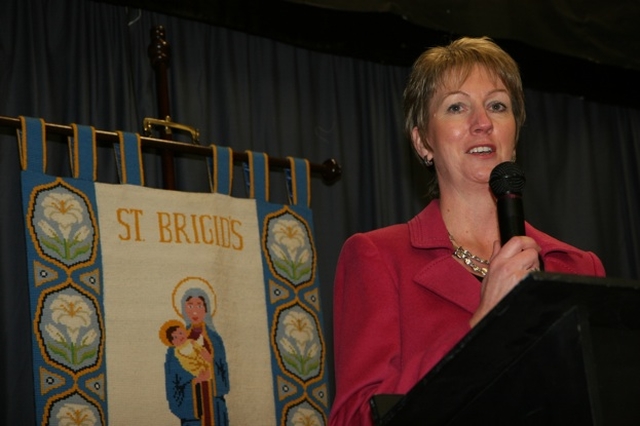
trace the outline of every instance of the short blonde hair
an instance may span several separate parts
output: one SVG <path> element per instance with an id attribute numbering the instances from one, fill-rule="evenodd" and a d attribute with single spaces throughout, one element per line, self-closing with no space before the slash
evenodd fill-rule
<path id="1" fill-rule="evenodd" d="M 518 66 L 511 56 L 490 39 L 486 37 L 475 38 L 463 37 L 452 42 L 446 46 L 434 47 L 426 51 L 415 61 L 404 92 L 405 132 L 410 140 L 413 127 L 417 127 L 421 134 L 426 130 L 429 123 L 429 109 L 435 92 L 449 82 L 453 81 L 462 84 L 476 64 L 485 68 L 489 73 L 498 77 L 506 87 L 511 100 L 516 123 L 516 141 L 525 119 L 524 93 Z"/>

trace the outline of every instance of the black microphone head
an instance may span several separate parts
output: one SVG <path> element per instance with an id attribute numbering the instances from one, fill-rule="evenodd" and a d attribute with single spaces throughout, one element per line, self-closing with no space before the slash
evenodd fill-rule
<path id="1" fill-rule="evenodd" d="M 506 194 L 515 194 L 522 195 L 526 180 L 522 169 L 517 163 L 510 161 L 509 161 L 498 164 L 492 171 L 490 176 L 489 185 L 495 197 L 500 197 Z"/>

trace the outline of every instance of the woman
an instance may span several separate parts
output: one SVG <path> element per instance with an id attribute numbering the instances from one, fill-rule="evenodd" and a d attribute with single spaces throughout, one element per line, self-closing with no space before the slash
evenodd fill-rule
<path id="1" fill-rule="evenodd" d="M 197 342 L 200 347 L 204 348 L 212 362 L 210 368 L 201 370 L 196 376 L 181 365 L 174 346 L 169 347 L 166 354 L 165 369 L 166 390 L 170 408 L 173 414 L 180 418 L 182 426 L 225 426 L 229 424 L 228 413 L 225 398 L 230 388 L 228 368 L 225 349 L 222 339 L 213 327 L 211 316 L 211 300 L 205 291 L 199 288 L 189 288 L 181 298 L 182 315 L 188 325 L 186 339 Z"/>
<path id="2" fill-rule="evenodd" d="M 330 418 L 331 425 L 367 425 L 372 424 L 369 399 L 375 394 L 405 394 L 530 271 L 544 267 L 545 271 L 604 276 L 603 264 L 594 254 L 582 251 L 556 240 L 526 224 L 526 236 L 515 236 L 501 247 L 495 200 L 488 185 L 491 170 L 498 164 L 515 158 L 516 142 L 525 117 L 523 91 L 517 65 L 509 55 L 487 38 L 462 38 L 445 47 L 433 48 L 422 54 L 415 63 L 404 94 L 407 133 L 417 154 L 435 174 L 431 194 L 433 199 L 424 210 L 407 223 L 352 236 L 345 243 L 338 262 L 334 293 L 334 335 L 336 382 L 336 395 Z"/>

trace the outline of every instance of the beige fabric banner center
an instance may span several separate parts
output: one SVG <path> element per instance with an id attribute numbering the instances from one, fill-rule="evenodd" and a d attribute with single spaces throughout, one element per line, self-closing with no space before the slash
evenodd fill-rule
<path id="1" fill-rule="evenodd" d="M 225 396 L 230 423 L 239 425 L 262 424 L 266 418 L 274 418 L 274 408 L 268 327 L 255 200 L 234 198 L 225 195 L 170 192 L 137 186 L 96 184 L 102 252 L 104 286 L 107 375 L 106 381 L 109 398 L 109 422 L 116 425 L 133 424 L 174 425 L 180 422 L 171 411 L 167 395 L 177 391 L 164 366 L 171 347 L 180 361 L 191 362 L 195 383 L 199 374 L 219 375 L 220 371 L 205 373 L 197 369 L 197 359 L 202 355 L 211 356 L 212 349 L 202 351 L 206 344 L 193 337 L 188 338 L 190 318 L 183 301 L 186 290 L 195 289 L 206 295 L 205 329 L 219 334 L 224 346 L 227 375 L 229 391 Z M 167 334 L 167 328 L 172 325 L 178 327 Z M 223 385 L 214 386 L 220 394 Z"/>

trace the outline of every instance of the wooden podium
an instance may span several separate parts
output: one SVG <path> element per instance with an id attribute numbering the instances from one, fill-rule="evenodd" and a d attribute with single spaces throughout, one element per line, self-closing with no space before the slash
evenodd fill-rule
<path id="1" fill-rule="evenodd" d="M 382 426 L 409 425 L 564 425 L 640 425 L 640 282 L 537 272 L 528 276 L 418 383 L 405 396 L 380 396 L 372 400 L 372 409 L 377 424 Z M 381 407 L 386 401 L 390 408 Z"/>

